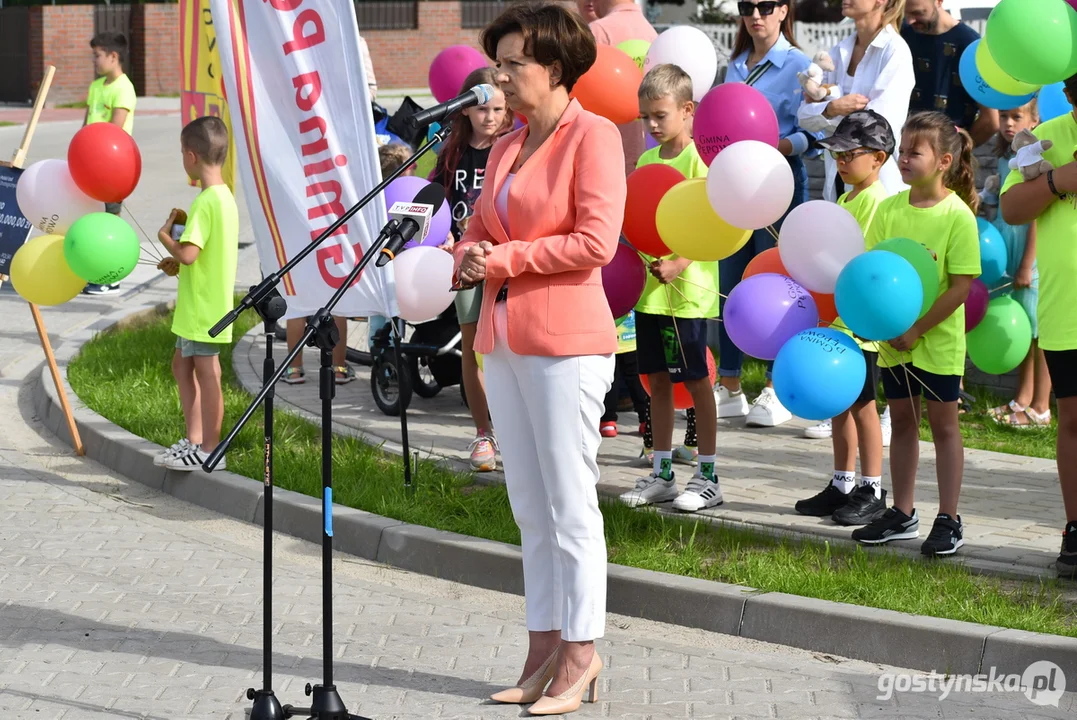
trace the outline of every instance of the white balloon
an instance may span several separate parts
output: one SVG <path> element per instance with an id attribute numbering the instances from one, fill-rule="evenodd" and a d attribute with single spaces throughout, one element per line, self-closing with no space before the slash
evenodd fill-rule
<path id="1" fill-rule="evenodd" d="M 20 211 L 33 225 L 46 234 L 64 235 L 74 222 L 86 214 L 105 211 L 102 203 L 88 196 L 79 189 L 72 178 L 66 160 L 56 159 L 47 159 L 32 164 L 22 173 L 16 188 L 16 198 Z"/>
<path id="2" fill-rule="evenodd" d="M 787 160 L 775 147 L 759 141 L 746 140 L 733 143 L 715 157 L 710 166 L 706 182 L 708 200 L 719 216 L 728 223 L 737 228 L 755 230 L 777 223 L 789 208 L 795 188 L 794 176 Z"/>
<path id="3" fill-rule="evenodd" d="M 849 212 L 837 204 L 815 199 L 798 206 L 792 210 L 782 223 L 778 245 L 781 261 L 795 281 L 812 292 L 834 294 L 838 276 L 851 259 L 865 252 L 865 239 L 859 224 Z"/>
<path id="4" fill-rule="evenodd" d="M 644 74 L 656 65 L 667 64 L 677 65 L 692 78 L 694 100 L 698 103 L 711 88 L 716 78 L 718 67 L 718 59 L 713 41 L 703 31 L 691 26 L 674 26 L 661 33 L 649 48 L 644 65 Z"/>
<path id="5" fill-rule="evenodd" d="M 428 321 L 440 315 L 454 301 L 454 294 L 451 290 L 453 269 L 453 256 L 441 249 L 434 247 L 418 246 L 401 253 L 393 262 L 397 302 L 400 317 L 409 322 L 416 323 Z"/>

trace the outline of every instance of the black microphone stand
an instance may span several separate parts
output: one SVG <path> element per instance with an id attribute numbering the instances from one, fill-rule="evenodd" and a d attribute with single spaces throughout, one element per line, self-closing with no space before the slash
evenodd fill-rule
<path id="1" fill-rule="evenodd" d="M 333 682 L 332 513 L 332 401 L 336 393 L 331 352 L 340 338 L 331 313 L 355 280 L 386 243 L 389 234 L 380 233 L 328 302 L 309 319 L 303 336 L 279 366 L 274 368 L 272 342 L 276 332 L 276 321 L 286 313 L 286 303 L 276 288 L 281 279 L 419 158 L 448 136 L 451 125 L 446 123 L 404 163 L 277 271 L 263 278 L 208 334 L 215 337 L 236 320 L 243 311 L 253 306 L 265 322 L 267 353 L 263 368 L 263 386 L 234 427 L 208 457 L 203 467 L 211 472 L 261 403 L 265 402 L 264 486 L 264 583 L 263 587 L 264 667 L 263 689 L 248 688 L 246 695 L 253 703 L 249 720 L 273 720 L 301 716 L 316 720 L 370 720 L 348 712 Z M 272 690 L 271 680 L 272 568 L 272 467 L 273 433 L 272 409 L 275 386 L 306 344 L 320 349 L 319 393 L 321 402 L 323 514 L 322 556 L 323 646 L 323 683 L 313 686 L 307 682 L 305 694 L 312 699 L 310 707 L 282 706 Z M 409 485 L 411 476 L 406 433 L 406 419 L 402 418 L 405 476 Z M 405 370 L 398 351 L 396 359 L 398 376 Z M 394 331 L 400 332 L 393 319 Z"/>

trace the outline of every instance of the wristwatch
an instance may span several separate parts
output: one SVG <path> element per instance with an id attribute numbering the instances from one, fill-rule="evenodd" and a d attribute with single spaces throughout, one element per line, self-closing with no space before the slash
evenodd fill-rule
<path id="1" fill-rule="evenodd" d="M 1050 192 L 1060 199 L 1065 200 L 1065 194 L 1059 192 L 1054 182 L 1053 175 L 1053 170 L 1049 170 L 1046 174 L 1046 178 L 1047 182 Z"/>

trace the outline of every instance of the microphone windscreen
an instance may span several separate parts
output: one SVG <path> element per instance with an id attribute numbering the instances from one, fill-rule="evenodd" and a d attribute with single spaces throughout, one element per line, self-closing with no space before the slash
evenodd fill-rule
<path id="1" fill-rule="evenodd" d="M 495 90 L 493 86 L 489 84 L 484 83 L 473 87 L 471 91 L 475 93 L 479 99 L 479 104 L 484 105 L 490 102 L 494 95 Z"/>
<path id="2" fill-rule="evenodd" d="M 439 210 L 441 205 L 445 200 L 445 189 L 440 183 L 432 182 L 420 189 L 413 199 L 414 203 L 432 205 L 435 213 Z"/>

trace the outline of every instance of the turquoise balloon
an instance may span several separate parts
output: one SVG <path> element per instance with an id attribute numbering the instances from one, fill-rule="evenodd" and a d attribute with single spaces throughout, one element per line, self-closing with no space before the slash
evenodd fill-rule
<path id="1" fill-rule="evenodd" d="M 73 272 L 91 284 L 114 284 L 126 278 L 136 266 L 140 252 L 140 244 L 134 230 L 120 217 L 104 212 L 86 214 L 72 225 L 64 238 L 63 250 L 65 259 Z"/>
<path id="2" fill-rule="evenodd" d="M 815 421 L 826 420 L 842 413 L 855 403 L 863 388 L 866 377 L 866 362 L 863 353 L 851 336 L 830 328 L 816 328 L 800 332 L 783 345 L 773 363 L 773 379 L 774 389 L 781 403 L 797 417 Z"/>
<path id="3" fill-rule="evenodd" d="M 983 218 L 977 218 L 980 244 L 981 274 L 978 278 L 991 290 L 995 289 L 1007 275 L 1008 251 L 1005 243 L 997 228 L 989 222 Z"/>
<path id="4" fill-rule="evenodd" d="M 894 252 L 873 250 L 855 257 L 846 264 L 836 282 L 835 303 L 839 315 L 847 327 L 859 337 L 873 341 L 887 341 L 899 337 L 909 330 L 919 317 L 924 300 L 923 284 L 917 271 L 909 261 Z"/>
<path id="5" fill-rule="evenodd" d="M 1041 88 L 1037 95 L 1037 105 L 1041 123 L 1060 116 L 1069 114 L 1073 109 L 1064 93 L 1063 84 L 1060 82 Z"/>

